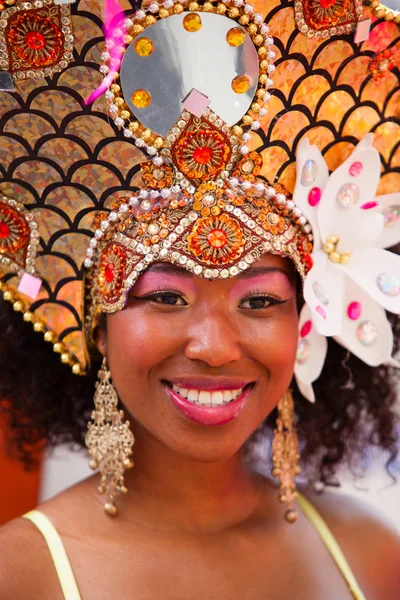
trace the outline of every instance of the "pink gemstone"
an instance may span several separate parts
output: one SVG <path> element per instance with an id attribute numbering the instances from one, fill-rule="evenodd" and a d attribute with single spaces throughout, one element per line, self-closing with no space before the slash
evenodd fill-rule
<path id="1" fill-rule="evenodd" d="M 318 312 L 323 319 L 326 319 L 326 313 L 325 309 L 321 306 L 316 306 L 315 310 Z"/>
<path id="2" fill-rule="evenodd" d="M 310 191 L 308 195 L 308 201 L 310 205 L 310 206 L 314 207 L 314 206 L 318 205 L 321 199 L 322 192 L 320 188 L 316 187 L 315 187 L 310 190 Z"/>
<path id="3" fill-rule="evenodd" d="M 307 336 L 310 332 L 312 328 L 312 324 L 311 320 L 307 320 L 303 325 L 300 332 L 300 336 L 303 338 Z"/>
<path id="4" fill-rule="evenodd" d="M 366 210 L 374 208 L 378 206 L 379 206 L 379 202 L 373 201 L 369 201 L 371 202 L 364 203 L 360 208 L 364 210 Z"/>
<path id="5" fill-rule="evenodd" d="M 349 172 L 351 176 L 356 177 L 360 175 L 363 169 L 363 165 L 361 162 L 357 161 L 352 164 L 349 169 Z"/>
<path id="6" fill-rule="evenodd" d="M 348 317 L 352 320 L 356 320 L 360 317 L 361 313 L 361 304 L 358 302 L 353 302 L 349 304 L 347 311 Z"/>

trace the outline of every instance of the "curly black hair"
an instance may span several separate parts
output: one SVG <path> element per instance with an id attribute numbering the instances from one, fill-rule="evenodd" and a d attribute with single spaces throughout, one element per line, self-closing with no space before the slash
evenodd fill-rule
<path id="1" fill-rule="evenodd" d="M 317 401 L 314 406 L 304 400 L 293 383 L 297 419 L 297 428 L 302 448 L 302 460 L 311 480 L 337 486 L 336 473 L 338 465 L 344 462 L 361 473 L 366 450 L 374 446 L 383 449 L 387 456 L 387 469 L 396 460 L 398 452 L 398 433 L 396 409 L 398 377 L 395 370 L 388 366 L 370 368 L 330 338 L 323 374 L 314 385 Z M 42 440 L 50 447 L 64 442 L 83 447 L 88 420 L 93 406 L 93 394 L 97 371 L 100 365 L 95 362 L 86 377 L 73 375 L 70 368 L 62 363 L 50 344 L 14 311 L 12 305 L 0 298 L 0 410 L 9 416 L 9 449 L 24 462 L 26 469 L 36 468 L 35 448 Z M 272 411 L 262 428 L 257 431 L 253 440 L 263 438 L 274 426 L 277 411 Z M 397 350 L 400 337 L 400 319 L 391 316 Z"/>

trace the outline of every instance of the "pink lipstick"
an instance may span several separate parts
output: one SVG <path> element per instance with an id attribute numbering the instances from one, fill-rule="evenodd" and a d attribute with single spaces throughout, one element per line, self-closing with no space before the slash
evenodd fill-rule
<path id="1" fill-rule="evenodd" d="M 166 383 L 163 384 L 166 391 L 170 399 L 177 410 L 187 418 L 193 422 L 203 425 L 209 426 L 222 425 L 231 421 L 237 417 L 245 405 L 252 386 L 248 386 L 248 382 L 243 382 L 246 386 L 238 397 L 228 403 L 211 407 L 191 402 L 182 396 Z M 187 387 L 197 388 L 198 389 L 218 391 L 225 389 L 242 389 L 243 385 L 233 385 L 231 381 L 229 384 L 221 381 L 213 384 L 193 386 L 193 382 L 190 387 L 185 381 Z"/>

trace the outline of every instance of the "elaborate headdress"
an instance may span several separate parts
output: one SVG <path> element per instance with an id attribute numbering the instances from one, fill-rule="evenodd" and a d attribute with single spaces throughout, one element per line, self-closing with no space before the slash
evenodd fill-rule
<path id="1" fill-rule="evenodd" d="M 88 360 L 83 347 L 92 345 L 92 333 L 101 313 L 123 309 L 127 292 L 141 272 L 154 261 L 172 261 L 200 276 L 213 279 L 235 276 L 267 251 L 291 257 L 304 283 L 306 304 L 301 315 L 296 376 L 303 394 L 313 400 L 311 384 L 322 369 L 327 335 L 334 337 L 371 366 L 391 361 L 391 335 L 384 309 L 400 313 L 400 258 L 381 249 L 400 240 L 400 167 L 399 72 L 396 61 L 400 37 L 396 13 L 392 21 L 376 18 L 357 0 L 335 0 L 320 4 L 305 0 L 268 4 L 267 16 L 242 0 L 154 3 L 124 18 L 111 2 L 105 7 L 106 47 L 101 39 L 101 7 L 83 1 L 72 5 L 46 0 L 8 2 L 0 8 L 0 74 L 4 92 L 0 92 L 1 134 L 0 267 L 2 295 L 41 333 L 76 374 L 84 373 Z M 89 95 L 93 105 L 82 104 Z"/>

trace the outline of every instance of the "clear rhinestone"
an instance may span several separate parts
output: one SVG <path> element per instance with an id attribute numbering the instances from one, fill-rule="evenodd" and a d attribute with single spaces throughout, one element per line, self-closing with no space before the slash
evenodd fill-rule
<path id="1" fill-rule="evenodd" d="M 338 192 L 336 197 L 337 201 L 342 208 L 347 209 L 352 207 L 356 205 L 359 199 L 360 192 L 359 188 L 356 184 L 352 183 L 349 183 L 342 185 Z"/>
<path id="2" fill-rule="evenodd" d="M 365 346 L 372 346 L 375 342 L 378 336 L 378 332 L 376 326 L 370 321 L 364 321 L 357 327 L 357 337 L 361 343 Z"/>
<path id="3" fill-rule="evenodd" d="M 296 360 L 299 364 L 303 364 L 308 360 L 310 353 L 311 349 L 311 345 L 309 341 L 306 339 L 301 339 L 298 344 L 297 352 L 296 356 Z"/>
<path id="4" fill-rule="evenodd" d="M 308 186 L 312 184 L 315 180 L 317 175 L 318 170 L 317 163 L 310 159 L 305 162 L 302 170 L 301 177 L 301 184 L 304 186 Z"/>
<path id="5" fill-rule="evenodd" d="M 392 205 L 387 207 L 383 210 L 384 222 L 385 227 L 390 227 L 397 223 L 399 221 L 400 217 L 400 205 Z"/>
<path id="6" fill-rule="evenodd" d="M 377 284 L 380 291 L 385 295 L 394 297 L 400 295 L 400 282 L 399 278 L 388 273 L 381 273 L 377 278 Z"/>
<path id="7" fill-rule="evenodd" d="M 324 289 L 321 284 L 316 281 L 315 281 L 312 286 L 315 294 L 322 304 L 327 305 L 329 304 L 329 301 L 326 295 L 326 293 Z"/>

